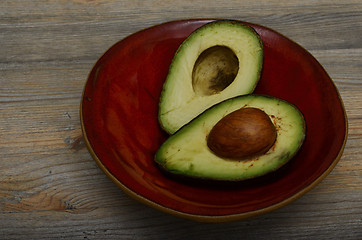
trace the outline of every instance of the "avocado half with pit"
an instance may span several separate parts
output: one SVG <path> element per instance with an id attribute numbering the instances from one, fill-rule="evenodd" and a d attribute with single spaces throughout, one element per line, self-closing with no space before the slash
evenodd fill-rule
<path id="1" fill-rule="evenodd" d="M 167 172 L 178 175 L 213 180 L 244 180 L 254 178 L 275 171 L 285 164 L 298 152 L 304 141 L 306 128 L 303 115 L 295 106 L 281 99 L 262 95 L 245 95 L 224 101 L 207 110 L 182 128 L 164 142 L 159 149 L 155 156 L 156 163 Z"/>
<path id="2" fill-rule="evenodd" d="M 261 74 L 263 63 L 263 46 L 259 35 L 249 26 L 237 21 L 225 20 L 219 20 L 205 25 L 196 30 L 187 37 L 179 47 L 173 58 L 160 98 L 159 109 L 159 121 L 162 128 L 171 135 L 184 125 L 200 114 L 205 110 L 222 101 L 236 96 L 248 94 L 253 92 L 259 80 Z"/>

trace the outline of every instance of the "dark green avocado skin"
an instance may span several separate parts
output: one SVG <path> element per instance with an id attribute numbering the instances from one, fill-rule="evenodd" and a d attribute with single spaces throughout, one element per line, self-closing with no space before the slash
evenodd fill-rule
<path id="1" fill-rule="evenodd" d="M 253 94 L 255 95 L 245 95 L 226 100 L 205 111 L 189 123 L 184 126 L 166 140 L 159 149 L 155 156 L 155 161 L 159 167 L 169 174 L 184 178 L 199 179 L 217 181 L 239 181 L 253 179 L 275 171 L 283 166 L 292 159 L 299 150 L 304 141 L 306 130 L 305 120 L 301 112 L 293 105 L 283 100 L 273 97 Z M 265 154 L 247 159 L 243 160 L 239 160 L 227 159 L 216 156 L 207 146 L 207 137 L 213 126 L 226 115 L 243 107 L 251 107 L 258 108 L 267 113 L 277 129 L 277 138 L 273 146 Z"/>

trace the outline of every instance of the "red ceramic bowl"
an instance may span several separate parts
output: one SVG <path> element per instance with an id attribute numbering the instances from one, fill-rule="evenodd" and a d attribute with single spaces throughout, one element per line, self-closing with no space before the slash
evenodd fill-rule
<path id="1" fill-rule="evenodd" d="M 120 41 L 110 48 L 97 62 L 91 72 L 84 89 L 81 105 L 81 121 L 84 137 L 90 152 L 102 170 L 119 186 L 128 194 L 146 204 L 171 214 L 199 221 L 212 222 L 228 221 L 246 218 L 271 211 L 287 204 L 301 196 L 321 181 L 334 168 L 342 154 L 347 136 L 347 118 L 340 95 L 327 73 L 311 54 L 297 44 L 276 32 L 265 27 L 248 23 L 259 33 L 264 43 L 265 55 L 263 73 L 255 93 L 274 96 L 288 101 L 296 105 L 305 116 L 307 128 L 306 139 L 300 151 L 290 163 L 274 173 L 258 179 L 237 183 L 195 182 L 176 179 L 166 175 L 159 170 L 154 162 L 154 155 L 158 148 L 168 137 L 161 129 L 157 119 L 159 96 L 173 56 L 180 43 L 195 29 L 212 20 L 187 20 L 164 23 L 138 32 Z"/>

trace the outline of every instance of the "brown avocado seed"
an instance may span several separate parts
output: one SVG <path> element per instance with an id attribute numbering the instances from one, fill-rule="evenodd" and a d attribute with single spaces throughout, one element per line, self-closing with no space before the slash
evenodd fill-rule
<path id="1" fill-rule="evenodd" d="M 241 108 L 223 117 L 211 130 L 207 139 L 207 145 L 216 155 L 223 158 L 240 159 L 244 159 L 260 155 L 266 153 L 276 141 L 277 133 L 276 129 L 269 117 L 264 111 L 256 108 Z"/>

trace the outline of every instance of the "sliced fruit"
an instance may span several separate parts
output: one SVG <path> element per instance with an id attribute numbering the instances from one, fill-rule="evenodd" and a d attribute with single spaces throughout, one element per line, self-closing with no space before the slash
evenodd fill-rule
<path id="1" fill-rule="evenodd" d="M 304 118 L 300 111 L 293 105 L 283 100 L 267 96 L 259 95 L 246 95 L 224 101 L 209 109 L 179 130 L 166 141 L 159 149 L 155 156 L 155 160 L 158 165 L 166 171 L 173 174 L 197 178 L 220 180 L 244 180 L 261 176 L 276 170 L 287 163 L 299 150 L 305 138 L 305 123 Z M 208 147 L 208 140 L 210 133 L 218 122 L 223 121 L 224 117 L 228 115 L 247 108 L 259 109 L 268 116 L 276 131 L 276 137 L 273 144 L 266 151 L 262 151 L 255 154 L 255 152 L 241 158 L 221 157 Z M 263 131 L 255 131 L 256 136 L 252 134 L 250 136 L 241 134 L 241 138 L 252 139 L 264 134 Z M 237 141 L 232 144 L 234 149 Z M 224 132 L 223 137 L 229 133 Z M 240 148 L 245 147 L 241 143 Z M 238 140 L 242 142 L 245 140 Z"/>
<path id="2" fill-rule="evenodd" d="M 227 99 L 240 95 L 249 94 L 253 92 L 259 80 L 263 63 L 263 48 L 261 39 L 254 29 L 240 22 L 234 21 L 221 20 L 209 23 L 194 31 L 180 46 L 176 53 L 170 66 L 168 75 L 164 84 L 159 105 L 159 121 L 163 129 L 171 134 L 175 132 L 205 110 L 218 103 Z"/>

